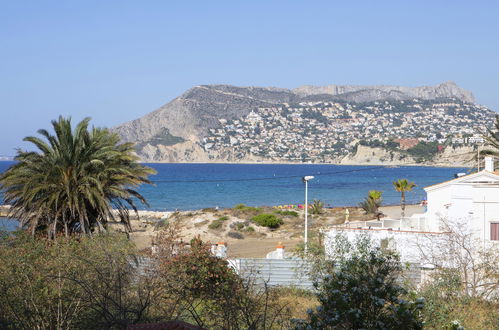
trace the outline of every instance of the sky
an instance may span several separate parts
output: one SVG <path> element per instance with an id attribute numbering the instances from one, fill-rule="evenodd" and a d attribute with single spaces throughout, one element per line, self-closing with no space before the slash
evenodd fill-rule
<path id="1" fill-rule="evenodd" d="M 356 84 L 388 84 L 410 86 L 432 85 L 451 80 L 474 94 L 478 103 L 499 111 L 499 1 L 382 1 L 271 1 L 186 1 L 61 1 L 0 1 L 0 155 L 13 156 L 16 148 L 28 148 L 22 139 L 42 128 L 50 128 L 50 121 L 61 115 L 72 117 L 75 122 L 89 115 L 94 125 L 111 127 L 147 114 L 194 86 L 202 84 L 230 84 L 242 86 L 270 86 L 293 88 L 303 85 Z"/>

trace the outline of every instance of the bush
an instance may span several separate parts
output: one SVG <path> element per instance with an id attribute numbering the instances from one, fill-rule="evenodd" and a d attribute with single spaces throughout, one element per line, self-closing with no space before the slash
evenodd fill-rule
<path id="1" fill-rule="evenodd" d="M 0 240 L 0 307 L 0 328 L 25 329 L 45 328 L 50 329 L 83 328 L 124 328 L 130 323 L 143 321 L 152 302 L 148 298 L 153 287 L 147 274 L 140 272 L 134 257 L 135 250 L 132 244 L 122 235 L 95 235 L 91 238 L 84 237 L 74 238 L 59 238 L 55 241 L 33 238 L 22 233 L 18 235 Z"/>
<path id="2" fill-rule="evenodd" d="M 449 269 L 441 269 L 432 275 L 432 280 L 424 284 L 420 289 L 419 294 L 425 298 L 426 302 L 423 311 L 423 316 L 427 327 L 433 329 L 458 329 L 451 326 L 457 321 L 466 329 L 493 329 L 499 318 L 499 303 L 495 300 L 488 301 L 478 297 L 470 297 L 464 294 L 461 276 L 458 271 Z"/>
<path id="3" fill-rule="evenodd" d="M 229 217 L 227 216 L 222 216 L 217 220 L 221 221 L 225 221 L 229 219 Z"/>
<path id="4" fill-rule="evenodd" d="M 273 213 L 275 213 L 283 216 L 287 216 L 298 217 L 299 215 L 296 211 L 284 210 L 278 210 Z"/>
<path id="5" fill-rule="evenodd" d="M 420 141 L 417 145 L 407 150 L 407 153 L 413 157 L 418 163 L 420 162 L 432 160 L 434 157 L 438 152 L 438 142 L 428 142 Z"/>
<path id="6" fill-rule="evenodd" d="M 358 243 L 350 254 L 336 260 L 337 264 L 333 266 L 327 276 L 320 283 L 316 283 L 317 295 L 320 305 L 314 310 L 307 311 L 310 319 L 298 323 L 298 329 L 422 329 L 423 323 L 420 316 L 421 310 L 424 306 L 424 299 L 418 299 L 414 301 L 404 299 L 408 292 L 397 283 L 397 278 L 403 269 L 396 254 L 385 253 L 378 248 L 373 247 L 369 240 Z"/>
<path id="7" fill-rule="evenodd" d="M 261 226 L 267 227 L 270 228 L 277 228 L 283 223 L 282 219 L 278 218 L 273 214 L 267 214 L 263 213 L 265 214 L 260 214 L 251 218 L 251 221 Z"/>
<path id="8" fill-rule="evenodd" d="M 312 214 L 317 215 L 319 215 L 323 213 L 323 208 L 324 204 L 322 201 L 314 199 L 312 206 Z"/>
<path id="9" fill-rule="evenodd" d="M 255 231 L 254 227 L 250 226 L 249 226 L 244 230 L 247 232 L 255 232 Z"/>
<path id="10" fill-rule="evenodd" d="M 208 226 L 209 229 L 216 230 L 221 228 L 223 224 L 223 221 L 222 221 L 218 219 L 219 220 L 213 220 Z"/>
<path id="11" fill-rule="evenodd" d="M 247 225 L 243 222 L 238 222 L 234 224 L 234 228 L 237 230 L 241 230 Z"/>
<path id="12" fill-rule="evenodd" d="M 247 206 L 244 204 L 236 204 L 238 205 L 234 206 L 234 209 L 237 210 L 250 213 L 257 213 L 263 211 L 261 210 L 263 209 L 249 206 Z"/>

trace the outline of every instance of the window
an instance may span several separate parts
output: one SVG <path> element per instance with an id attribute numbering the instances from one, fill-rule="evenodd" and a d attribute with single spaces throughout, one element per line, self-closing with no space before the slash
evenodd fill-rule
<path id="1" fill-rule="evenodd" d="M 499 223 L 491 223 L 490 226 L 490 239 L 495 241 L 499 241 Z"/>

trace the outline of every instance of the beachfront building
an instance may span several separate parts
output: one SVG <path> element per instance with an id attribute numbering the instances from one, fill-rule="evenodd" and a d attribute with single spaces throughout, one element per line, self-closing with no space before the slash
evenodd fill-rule
<path id="1" fill-rule="evenodd" d="M 429 231 L 436 231 L 443 230 L 445 219 L 449 219 L 466 224 L 476 237 L 484 241 L 495 241 L 499 242 L 499 171 L 494 171 L 494 161 L 493 157 L 485 157 L 485 170 L 468 175 L 462 176 L 452 180 L 424 188 L 427 194 L 428 208 L 425 217 Z"/>
<path id="2" fill-rule="evenodd" d="M 445 238 L 449 231 L 449 225 L 461 226 L 459 230 L 467 230 L 484 244 L 499 244 L 499 172 L 494 170 L 494 158 L 486 157 L 484 170 L 475 173 L 463 176 L 425 188 L 427 195 L 427 211 L 422 214 L 415 214 L 408 218 L 396 219 L 388 219 L 354 222 L 334 226 L 325 233 L 325 243 L 326 253 L 333 253 L 329 249 L 333 246 L 336 235 L 341 234 L 353 241 L 359 235 L 368 234 L 372 240 L 382 246 L 396 250 L 400 255 L 401 261 L 415 264 L 423 263 L 423 255 L 427 252 L 431 253 Z M 421 244 L 421 242 L 433 242 L 433 244 Z"/>

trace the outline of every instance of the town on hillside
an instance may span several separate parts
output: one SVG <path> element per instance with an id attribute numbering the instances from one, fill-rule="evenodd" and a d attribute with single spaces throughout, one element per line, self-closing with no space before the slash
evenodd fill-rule
<path id="1" fill-rule="evenodd" d="M 236 159 L 242 159 L 249 155 L 280 161 L 307 161 L 318 162 L 329 161 L 343 157 L 354 151 L 359 144 L 380 147 L 390 150 L 405 151 L 416 159 L 424 160 L 448 145 L 476 145 L 484 142 L 482 135 L 494 122 L 494 112 L 483 106 L 464 102 L 455 98 L 434 100 L 391 100 L 362 103 L 334 102 L 302 102 L 298 104 L 285 103 L 271 107 L 258 107 L 242 118 L 234 120 L 220 119 L 220 127 L 211 129 L 209 135 L 202 140 L 202 146 L 211 159 L 216 159 L 219 155 L 230 154 Z"/>

